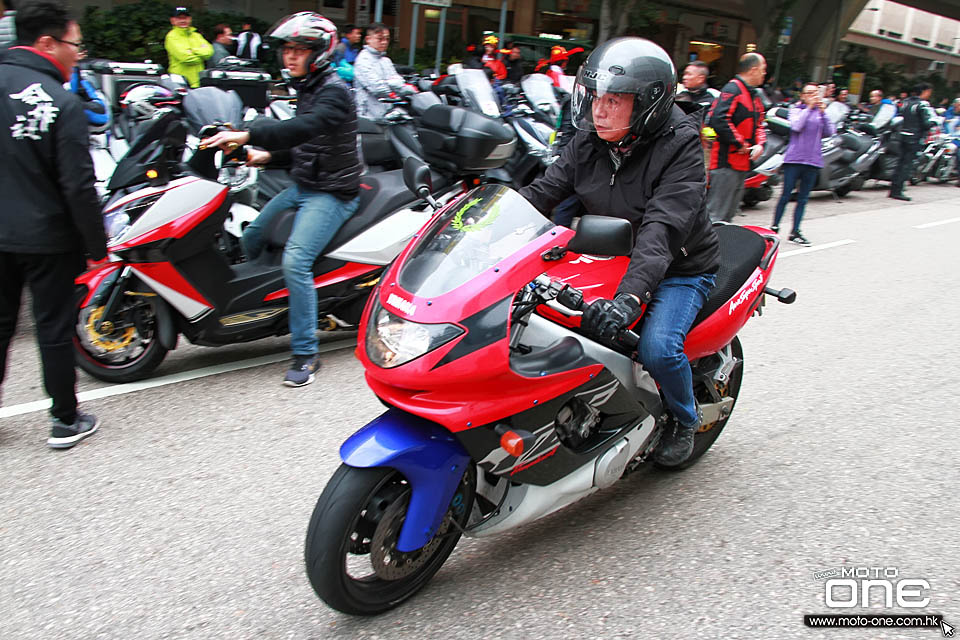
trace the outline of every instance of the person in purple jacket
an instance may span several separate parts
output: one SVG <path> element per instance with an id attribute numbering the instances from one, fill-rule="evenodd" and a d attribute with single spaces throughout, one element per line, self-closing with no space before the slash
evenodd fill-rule
<path id="1" fill-rule="evenodd" d="M 788 239 L 792 242 L 805 246 L 812 244 L 801 233 L 800 226 L 809 194 L 817 179 L 819 170 L 823 165 L 821 146 L 821 139 L 835 134 L 835 126 L 824 113 L 825 105 L 816 84 L 808 83 L 804 88 L 801 95 L 801 103 L 792 107 L 789 112 L 791 135 L 782 167 L 784 180 L 782 194 L 776 206 L 772 230 L 779 233 L 779 225 L 794 188 L 798 184 L 798 196 L 793 218 L 793 227 Z"/>

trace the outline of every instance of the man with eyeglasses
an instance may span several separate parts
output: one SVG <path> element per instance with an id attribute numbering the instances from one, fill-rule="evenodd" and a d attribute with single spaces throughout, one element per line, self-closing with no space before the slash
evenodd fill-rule
<path id="1" fill-rule="evenodd" d="M 199 73 L 204 69 L 205 61 L 213 56 L 214 52 L 213 46 L 192 26 L 192 19 L 189 8 L 184 6 L 177 6 L 172 9 L 170 21 L 173 28 L 166 35 L 164 45 L 169 58 L 168 71 L 173 74 L 178 74 L 184 77 L 192 88 L 199 87 Z"/>
<path id="2" fill-rule="evenodd" d="M 383 23 L 372 23 L 367 28 L 364 48 L 357 56 L 354 65 L 354 83 L 358 115 L 373 119 L 382 117 L 390 108 L 384 103 L 380 102 L 380 98 L 390 97 L 394 93 L 404 94 L 413 93 L 412 89 L 406 87 L 403 78 L 397 73 L 391 59 L 385 54 L 390 42 L 390 31 Z"/>
<path id="3" fill-rule="evenodd" d="M 95 416 L 77 410 L 73 338 L 77 314 L 73 303 L 75 278 L 85 267 L 84 254 L 97 261 L 106 257 L 106 242 L 88 142 L 87 120 L 79 97 L 64 88 L 83 51 L 81 30 L 62 5 L 48 0 L 38 0 L 21 5 L 15 19 L 20 44 L 0 53 L 0 156 L 0 190 L 5 200 L 0 212 L 0 385 L 4 379 L 8 346 L 14 334 L 24 286 L 30 287 L 45 389 L 53 401 L 51 412 L 53 421 L 47 446 L 60 449 L 70 448 L 96 431 L 100 423 Z"/>

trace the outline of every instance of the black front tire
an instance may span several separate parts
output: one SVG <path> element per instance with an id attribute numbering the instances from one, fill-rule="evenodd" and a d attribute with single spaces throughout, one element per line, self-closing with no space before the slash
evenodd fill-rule
<path id="1" fill-rule="evenodd" d="M 465 473 L 446 518 L 432 541 L 416 552 L 402 554 L 394 548 L 383 550 L 402 573 L 405 562 L 417 567 L 401 577 L 393 576 L 383 577 L 372 564 L 373 573 L 360 577 L 351 576 L 348 565 L 358 558 L 376 553 L 376 541 L 384 537 L 379 527 L 392 527 L 389 514 L 395 502 L 409 499 L 410 488 L 399 472 L 389 468 L 357 468 L 342 464 L 326 486 L 316 505 L 308 529 L 305 548 L 305 559 L 308 578 L 317 595 L 332 608 L 351 615 L 377 615 L 395 607 L 424 587 L 452 552 L 460 537 L 460 529 L 450 521 L 455 518 L 461 526 L 466 522 L 472 507 L 474 488 L 472 472 Z M 397 530 L 386 534 L 386 539 L 395 541 Z M 429 556 L 417 556 L 429 549 Z"/>
<path id="2" fill-rule="evenodd" d="M 168 349 L 161 344 L 158 338 L 158 317 L 156 305 L 161 303 L 150 301 L 148 305 L 150 311 L 141 317 L 141 323 L 136 330 L 135 339 L 143 348 L 128 359 L 112 359 L 107 354 L 96 352 L 89 344 L 90 336 L 84 334 L 90 331 L 82 320 L 83 309 L 78 308 L 78 318 L 74 335 L 75 359 L 81 369 L 95 378 L 112 383 L 123 383 L 136 381 L 149 377 L 165 358 Z M 107 343 L 114 342 L 109 334 L 100 337 Z"/>

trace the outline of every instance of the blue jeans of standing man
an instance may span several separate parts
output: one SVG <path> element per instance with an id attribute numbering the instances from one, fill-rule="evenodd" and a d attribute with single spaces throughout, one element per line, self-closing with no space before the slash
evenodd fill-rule
<path id="1" fill-rule="evenodd" d="M 697 315 L 704 304 L 715 281 L 715 274 L 703 274 L 695 276 L 679 276 L 662 279 L 642 317 L 638 350 L 639 360 L 660 386 L 667 407 L 683 426 L 695 425 L 698 419 L 693 391 L 691 366 L 684 352 L 685 339 Z"/>
<path id="2" fill-rule="evenodd" d="M 812 165 L 793 163 L 784 163 L 782 167 L 784 180 L 782 193 L 775 210 L 773 225 L 778 227 L 794 188 L 798 184 L 798 199 L 794 211 L 792 233 L 799 232 L 809 194 L 816 182 L 820 168 Z"/>
<path id="3" fill-rule="evenodd" d="M 249 260 L 255 259 L 264 249 L 263 231 L 279 213 L 292 208 L 297 210 L 292 232 L 285 245 L 282 262 L 283 274 L 289 293 L 289 326 L 291 334 L 291 348 L 294 355 L 310 355 L 318 352 L 317 329 L 317 299 L 313 284 L 313 264 L 339 229 L 357 210 L 358 198 L 346 201 L 326 192 L 316 191 L 295 185 L 285 189 L 269 201 L 255 220 L 245 228 L 242 239 L 243 248 Z"/>

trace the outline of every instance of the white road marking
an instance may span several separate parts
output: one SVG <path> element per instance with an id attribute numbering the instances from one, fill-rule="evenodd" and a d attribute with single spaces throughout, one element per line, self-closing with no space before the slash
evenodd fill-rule
<path id="1" fill-rule="evenodd" d="M 220 364 L 141 381 L 115 385 L 85 391 L 77 394 L 78 401 L 82 402 L 106 398 L 196 379 L 274 363 L 290 359 L 290 352 L 283 352 L 249 359 Z M 0 418 L 15 416 L 49 409 L 51 402 L 49 398 L 0 408 Z M 356 344 L 355 337 L 321 345 L 318 350 L 321 353 L 352 347 Z"/>
<path id="2" fill-rule="evenodd" d="M 957 222 L 960 222 L 960 217 L 929 223 L 914 226 L 913 228 L 918 229 L 924 229 Z"/>
<path id="3" fill-rule="evenodd" d="M 856 241 L 851 239 L 847 239 L 814 246 L 778 254 L 780 258 L 810 253 L 855 243 Z"/>

